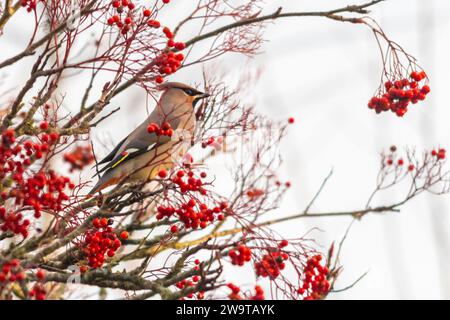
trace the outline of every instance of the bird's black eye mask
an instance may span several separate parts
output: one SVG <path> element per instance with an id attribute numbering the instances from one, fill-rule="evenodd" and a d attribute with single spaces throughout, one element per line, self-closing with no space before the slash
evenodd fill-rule
<path id="1" fill-rule="evenodd" d="M 179 88 L 184 91 L 187 95 L 192 96 L 202 95 L 203 93 L 199 91 L 193 89 L 183 88 Z"/>
<path id="2" fill-rule="evenodd" d="M 206 97 L 207 95 L 197 90 L 189 88 L 177 88 L 181 90 L 182 90 L 188 95 L 194 97 L 196 97 L 192 102 L 193 107 L 195 107 L 198 102 L 202 99 Z"/>

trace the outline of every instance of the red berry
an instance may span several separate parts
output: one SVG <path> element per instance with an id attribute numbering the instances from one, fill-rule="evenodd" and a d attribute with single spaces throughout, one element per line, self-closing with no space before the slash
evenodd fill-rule
<path id="1" fill-rule="evenodd" d="M 88 267 L 86 266 L 80 266 L 80 273 L 82 274 L 87 272 L 88 271 Z"/>
<path id="2" fill-rule="evenodd" d="M 417 72 L 415 71 L 413 71 L 410 75 L 411 78 L 416 81 L 420 81 L 421 80 Z"/>
<path id="3" fill-rule="evenodd" d="M 169 38 L 170 38 L 172 37 L 168 36 L 172 34 L 171 30 L 167 27 L 164 27 L 163 29 L 163 33 Z"/>
<path id="4" fill-rule="evenodd" d="M 163 179 L 167 177 L 167 171 L 165 169 L 161 169 L 158 173 L 158 176 Z"/>
<path id="5" fill-rule="evenodd" d="M 421 90 L 422 93 L 426 95 L 427 94 L 430 92 L 430 87 L 428 85 L 424 85 Z"/>
<path id="6" fill-rule="evenodd" d="M 185 49 L 185 43 L 181 42 L 177 42 L 176 44 L 175 42 L 175 47 L 177 50 L 181 50 Z"/>
<path id="7" fill-rule="evenodd" d="M 93 221 L 93 226 L 96 228 L 100 228 L 101 226 L 100 220 L 99 218 L 95 218 Z"/>
<path id="8" fill-rule="evenodd" d="M 183 61 L 184 59 L 184 55 L 181 53 L 179 53 L 175 55 L 175 59 L 178 61 Z"/>
<path id="9" fill-rule="evenodd" d="M 16 280 L 19 281 L 23 281 L 26 277 L 25 273 L 23 272 L 19 272 L 21 273 L 16 274 Z"/>
<path id="10" fill-rule="evenodd" d="M 43 293 L 38 293 L 36 296 L 36 300 L 45 300 L 45 294 Z"/>
<path id="11" fill-rule="evenodd" d="M 44 121 L 42 122 L 41 122 L 39 126 L 40 126 L 40 129 L 45 130 L 47 130 L 49 126 L 48 122 Z"/>
<path id="12" fill-rule="evenodd" d="M 120 238 L 124 240 L 125 240 L 129 237 L 129 233 L 126 231 L 122 231 L 120 234 Z"/>
<path id="13" fill-rule="evenodd" d="M 289 242 L 287 240 L 283 239 L 279 244 L 279 247 L 282 248 L 288 246 Z"/>
<path id="14" fill-rule="evenodd" d="M 147 25 L 153 28 L 159 28 L 161 25 L 159 21 L 155 20 L 149 20 L 147 23 Z"/>
<path id="15" fill-rule="evenodd" d="M 43 280 L 45 277 L 45 272 L 41 269 L 39 269 L 36 274 L 36 276 L 39 280 Z"/>
<path id="16" fill-rule="evenodd" d="M 173 225 L 170 227 L 170 231 L 173 233 L 175 233 L 179 230 L 178 229 L 177 225 Z"/>
<path id="17" fill-rule="evenodd" d="M 107 227 L 108 225 L 108 219 L 106 218 L 102 218 L 100 221 L 101 226 L 103 227 Z"/>

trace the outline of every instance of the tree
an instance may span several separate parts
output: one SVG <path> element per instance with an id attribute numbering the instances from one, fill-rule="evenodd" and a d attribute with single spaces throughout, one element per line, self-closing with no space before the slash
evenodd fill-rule
<path id="1" fill-rule="evenodd" d="M 287 18 L 318 17 L 365 27 L 372 32 L 380 49 L 382 65 L 380 85 L 367 105 L 377 113 L 390 111 L 402 118 L 410 106 L 424 100 L 430 91 L 427 76 L 410 54 L 389 38 L 369 15 L 369 9 L 380 4 L 381 0 L 315 12 L 287 12 L 280 8 L 274 12 L 265 13 L 263 1 L 200 0 L 182 4 L 174 0 L 156 0 L 146 4 L 128 0 L 105 1 L 67 0 L 61 1 L 5 0 L 0 12 L 0 32 L 6 34 L 17 15 L 27 11 L 27 19 L 35 27 L 21 51 L 0 62 L 0 70 L 31 59 L 32 65 L 27 81 L 16 85 L 20 89 L 2 93 L 0 164 L 1 191 L 0 216 L 0 297 L 4 299 L 55 299 L 70 297 L 72 292 L 65 284 L 74 283 L 78 295 L 86 285 L 101 288 L 99 296 L 108 293 L 107 289 L 121 289 L 125 298 L 199 299 L 210 298 L 251 299 L 277 298 L 298 299 L 322 299 L 335 290 L 335 281 L 342 270 L 339 260 L 343 239 L 336 245 L 331 243 L 327 252 L 321 252 L 309 234 L 287 240 L 273 228 L 275 224 L 292 220 L 347 215 L 360 220 L 365 214 L 393 212 L 423 192 L 448 193 L 448 174 L 444 167 L 446 154 L 443 148 L 418 153 L 414 150 L 399 151 L 394 145 L 381 154 L 378 182 L 365 206 L 358 210 L 327 212 L 311 212 L 311 208 L 329 178 L 325 179 L 313 199 L 297 214 L 271 219 L 265 217 L 276 208 L 291 185 L 276 174 L 281 162 L 278 146 L 295 119 L 291 118 L 282 123 L 268 119 L 258 113 L 257 107 L 243 103 L 246 93 L 241 89 L 257 79 L 257 75 L 243 75 L 238 87 L 232 87 L 205 67 L 202 76 L 202 90 L 212 95 L 196 107 L 197 131 L 181 141 L 190 145 L 189 154 L 178 161 L 175 169 L 159 171 L 158 176 L 150 181 L 131 183 L 125 179 L 114 187 L 92 197 L 85 194 L 94 181 L 79 179 L 80 173 L 95 165 L 98 152 L 103 153 L 102 145 L 90 143 L 90 130 L 121 109 L 109 107 L 118 95 L 126 95 L 130 88 L 141 87 L 151 100 L 158 100 L 160 84 L 174 77 L 178 71 L 237 53 L 252 56 L 257 54 L 264 40 L 264 30 L 274 21 Z M 89 76 L 76 113 L 63 108 L 66 95 L 79 96 L 75 91 L 59 92 L 59 84 L 68 76 L 82 79 Z M 227 159 L 233 189 L 227 194 L 218 192 L 214 173 L 207 168 L 216 159 Z M 256 276 L 251 288 L 230 283 L 223 274 L 225 268 L 251 268 Z M 409 185 L 409 192 L 401 200 L 381 206 L 373 206 L 373 197 L 400 184 Z M 189 10 L 175 25 L 167 26 L 164 17 L 175 11 L 182 12 Z M 149 131 L 163 130 L 163 134 L 175 136 L 164 124 L 149 123 Z M 183 40 L 179 35 L 187 28 L 194 36 Z M 270 293 L 264 290 L 260 283 L 270 284 Z"/>

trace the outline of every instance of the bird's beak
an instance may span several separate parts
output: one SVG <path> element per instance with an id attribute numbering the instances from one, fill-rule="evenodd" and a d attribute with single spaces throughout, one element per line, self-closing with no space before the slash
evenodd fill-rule
<path id="1" fill-rule="evenodd" d="M 202 99 L 206 98 L 210 96 L 210 94 L 206 93 L 204 93 L 197 96 L 198 99 Z"/>
<path id="2" fill-rule="evenodd" d="M 196 94 L 195 98 L 192 103 L 193 103 L 194 108 L 195 107 L 197 103 L 201 100 L 210 96 L 210 94 L 206 93 L 201 93 L 197 95 Z"/>

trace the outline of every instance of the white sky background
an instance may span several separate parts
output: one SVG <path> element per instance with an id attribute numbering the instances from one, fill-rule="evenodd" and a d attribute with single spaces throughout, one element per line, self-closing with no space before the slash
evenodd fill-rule
<path id="1" fill-rule="evenodd" d="M 450 60 L 450 0 L 390 0 L 375 6 L 372 15 L 381 25 L 386 33 L 416 57 L 429 76 L 432 91 L 425 101 L 413 106 L 403 119 L 388 113 L 377 115 L 366 107 L 367 102 L 377 87 L 381 70 L 381 61 L 374 37 L 366 27 L 337 22 L 321 18 L 292 18 L 278 21 L 267 28 L 265 37 L 268 41 L 263 47 L 263 53 L 250 60 L 244 56 L 232 55 L 224 57 L 214 65 L 230 73 L 230 78 L 237 77 L 242 70 L 260 68 L 264 71 L 252 94 L 260 112 L 282 121 L 293 115 L 296 120 L 282 146 L 284 162 L 280 176 L 289 179 L 293 185 L 276 215 L 284 215 L 301 211 L 312 197 L 329 171 L 334 168 L 334 173 L 326 188 L 312 209 L 318 211 L 361 209 L 375 186 L 379 162 L 378 153 L 391 145 L 417 147 L 418 151 L 440 145 L 449 148 L 448 103 Z M 333 299 L 405 298 L 450 299 L 450 223 L 448 215 L 450 196 L 422 195 L 403 207 L 401 213 L 366 216 L 354 225 L 346 241 L 341 260 L 344 269 L 336 288 L 347 286 L 369 269 L 368 275 L 350 290 L 329 296 Z M 141 89 L 135 88 L 126 95 L 114 99 L 108 110 L 119 106 L 123 108 L 94 131 L 96 138 L 103 140 L 109 136 L 116 143 L 146 117 L 144 94 Z M 276 230 L 288 237 L 296 237 L 316 226 L 322 230 L 313 234 L 326 251 L 331 242 L 342 237 L 351 219 L 343 216 L 339 218 L 306 219 L 280 225 Z M 2 60 L 23 48 L 23 39 L 30 33 L 24 14 L 14 18 L 22 23 L 7 28 L 5 37 L 0 40 L 0 56 Z M 321 10 L 364 1 L 285 0 L 281 1 L 267 1 L 267 13 L 282 5 L 285 11 Z M 1 91 L 26 78 L 30 64 L 24 63 L 1 74 L 8 77 Z M 67 92 L 66 102 L 68 106 L 79 99 L 85 83 L 67 79 L 59 92 Z M 201 71 L 197 68 L 178 72 L 171 80 L 200 84 Z M 389 199 L 401 197 L 402 193 L 386 195 L 378 200 L 379 204 L 390 203 Z M 238 281 L 246 278 L 246 272 L 226 271 Z M 185 12 L 174 12 L 182 16 Z"/>

